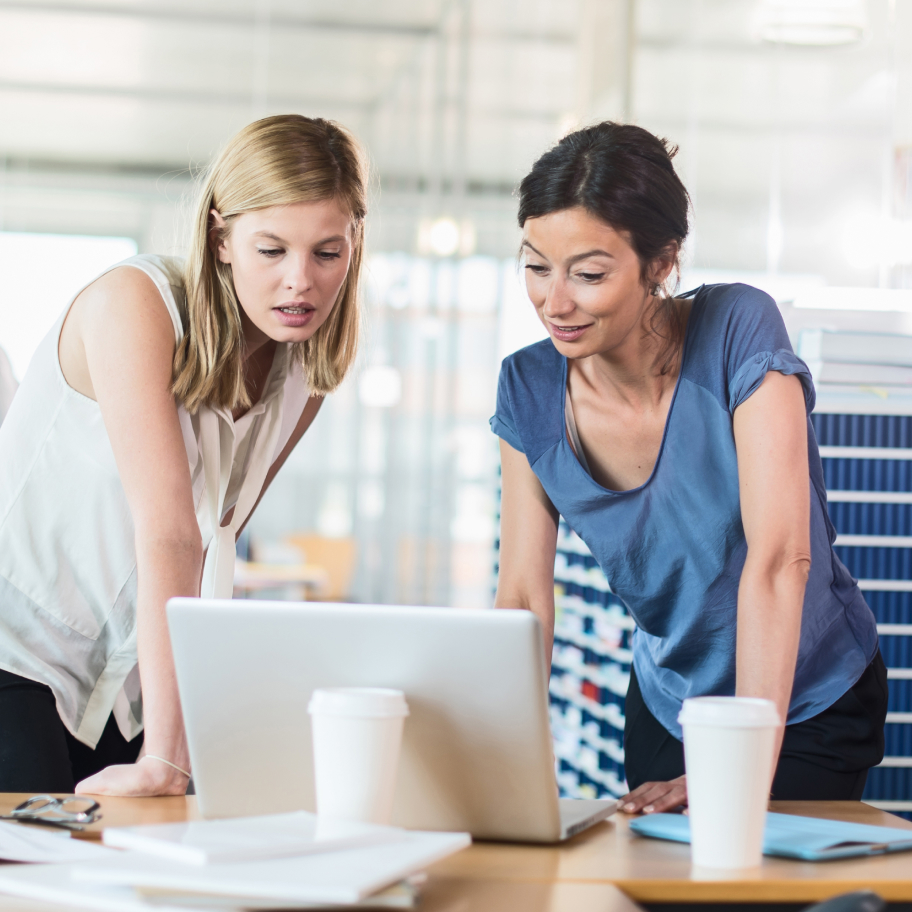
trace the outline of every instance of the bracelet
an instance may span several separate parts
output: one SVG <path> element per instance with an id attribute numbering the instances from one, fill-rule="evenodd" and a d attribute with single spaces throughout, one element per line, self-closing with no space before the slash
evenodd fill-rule
<path id="1" fill-rule="evenodd" d="M 192 778 L 191 774 L 175 764 L 159 756 L 149 754 L 145 754 L 145 757 L 157 760 L 171 767 L 181 773 L 189 779 Z"/>

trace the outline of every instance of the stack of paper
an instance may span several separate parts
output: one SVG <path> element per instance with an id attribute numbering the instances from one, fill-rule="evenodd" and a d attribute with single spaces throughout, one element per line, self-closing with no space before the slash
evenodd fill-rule
<path id="1" fill-rule="evenodd" d="M 405 837 L 406 831 L 392 827 L 321 818 L 311 813 L 301 811 L 291 813 L 253 817 L 104 829 L 103 840 L 107 846 L 137 851 L 191 864 L 202 864 L 239 862 L 322 853 L 399 841 Z"/>
<path id="2" fill-rule="evenodd" d="M 268 817 L 105 830 L 105 843 L 135 847 L 130 852 L 76 843 L 83 852 L 69 864 L 0 866 L 0 892 L 107 912 L 136 912 L 166 905 L 169 910 L 202 909 L 224 912 L 246 909 L 305 908 L 350 906 L 366 908 L 409 908 L 415 904 L 415 891 L 405 881 L 428 865 L 471 844 L 469 834 L 413 832 L 390 827 L 331 823 L 304 812 Z M 53 840 L 58 838 L 44 833 L 33 835 Z"/>
<path id="3" fill-rule="evenodd" d="M 372 895 L 361 902 L 344 905 L 317 903 L 278 904 L 274 901 L 253 897 L 226 897 L 217 895 L 191 894 L 161 890 L 143 890 L 121 885 L 107 885 L 80 881 L 74 877 L 75 865 L 18 865 L 0 868 L 0 892 L 70 907 L 90 909 L 94 912 L 149 912 L 154 909 L 178 912 L 245 912 L 249 910 L 302 909 L 359 909 L 368 910 L 414 909 L 417 904 L 417 890 L 407 881 Z"/>
<path id="4" fill-rule="evenodd" d="M 117 855 L 114 851 L 80 840 L 70 838 L 71 834 L 68 830 L 49 830 L 13 822 L 0 822 L 0 860 L 8 862 L 51 863 L 61 863 L 96 860 Z"/>

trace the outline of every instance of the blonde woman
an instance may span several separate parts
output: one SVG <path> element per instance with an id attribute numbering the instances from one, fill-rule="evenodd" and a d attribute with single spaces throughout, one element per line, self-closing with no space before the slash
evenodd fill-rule
<path id="1" fill-rule="evenodd" d="M 346 131 L 331 122 L 292 115 L 262 119 L 238 133 L 212 166 L 197 206 L 188 260 L 142 255 L 115 266 L 78 293 L 36 353 L 0 433 L 0 791 L 146 795 L 184 794 L 191 773 L 166 623 L 165 604 L 172 596 L 231 596 L 236 536 L 290 453 L 316 416 L 324 395 L 336 388 L 353 362 L 357 346 L 366 174 L 360 149 Z"/>

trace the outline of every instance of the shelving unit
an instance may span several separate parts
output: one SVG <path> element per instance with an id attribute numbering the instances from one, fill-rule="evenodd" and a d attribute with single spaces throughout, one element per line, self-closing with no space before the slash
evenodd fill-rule
<path id="1" fill-rule="evenodd" d="M 887 397 L 855 391 L 850 395 L 821 395 L 813 419 L 823 462 L 831 518 L 837 530 L 836 553 L 858 580 L 876 619 L 889 679 L 889 707 L 886 730 L 886 755 L 882 764 L 870 772 L 864 800 L 879 807 L 912 818 L 912 396 Z M 630 637 L 635 626 L 583 542 L 562 522 L 555 568 L 557 611 L 551 685 L 551 712 L 560 787 L 565 796 L 584 797 L 622 794 L 625 790 L 623 760 L 624 700 L 630 673 Z"/>
<path id="2" fill-rule="evenodd" d="M 562 520 L 559 531 L 555 570 L 556 619 L 550 690 L 552 727 L 561 793 L 568 797 L 618 796 L 625 793 L 623 737 L 625 700 L 632 658 L 630 638 L 635 626 L 622 602 L 612 593 L 604 575 L 581 539 Z"/>
<path id="3" fill-rule="evenodd" d="M 831 518 L 837 530 L 836 552 L 857 580 L 877 620 L 881 651 L 888 670 L 889 696 L 884 763 L 870 772 L 863 800 L 880 808 L 912 818 L 912 399 L 896 395 L 882 400 L 872 394 L 830 399 L 822 395 L 813 419 L 823 462 Z"/>

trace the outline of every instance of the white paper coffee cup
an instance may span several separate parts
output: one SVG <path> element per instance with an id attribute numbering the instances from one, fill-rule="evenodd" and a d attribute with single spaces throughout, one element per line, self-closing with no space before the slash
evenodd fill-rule
<path id="1" fill-rule="evenodd" d="M 377 688 L 328 688 L 314 691 L 308 708 L 312 725 L 317 814 L 324 817 L 389 825 L 392 816 L 396 779 L 404 721 L 409 712 L 404 694 L 397 690 Z"/>
<path id="2" fill-rule="evenodd" d="M 683 732 L 691 838 L 692 861 L 695 866 L 722 869 L 741 869 L 759 866 L 761 862 L 764 829 L 773 769 L 775 736 L 780 720 L 774 702 L 761 699 L 733 697 L 698 697 L 684 700 L 679 719 Z"/>

